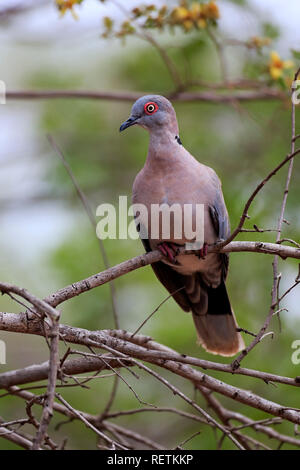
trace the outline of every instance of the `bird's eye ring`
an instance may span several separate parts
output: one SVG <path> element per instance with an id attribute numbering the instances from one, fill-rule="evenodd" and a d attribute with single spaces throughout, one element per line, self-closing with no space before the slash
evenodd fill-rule
<path id="1" fill-rule="evenodd" d="M 158 105 L 156 103 L 152 102 L 149 102 L 145 104 L 144 109 L 145 113 L 148 115 L 154 114 L 158 109 Z"/>

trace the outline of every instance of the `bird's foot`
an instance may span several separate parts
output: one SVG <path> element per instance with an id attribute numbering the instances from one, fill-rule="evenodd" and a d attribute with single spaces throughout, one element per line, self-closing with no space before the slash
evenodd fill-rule
<path id="1" fill-rule="evenodd" d="M 198 258 L 201 259 L 205 259 L 207 255 L 208 249 L 208 244 L 205 242 L 204 242 L 202 247 L 197 254 Z"/>
<path id="2" fill-rule="evenodd" d="M 176 257 L 178 253 L 179 248 L 173 243 L 171 242 L 162 242 L 157 247 L 166 258 L 171 262 L 175 264 L 177 263 Z"/>

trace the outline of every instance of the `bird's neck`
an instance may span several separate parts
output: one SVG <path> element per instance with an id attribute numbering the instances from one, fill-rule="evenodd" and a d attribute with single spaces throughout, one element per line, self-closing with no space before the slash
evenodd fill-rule
<path id="1" fill-rule="evenodd" d="M 177 125 L 171 128 L 167 129 L 162 127 L 150 132 L 150 138 L 148 154 L 147 160 L 147 164 L 156 163 L 161 162 L 162 163 L 166 160 L 170 161 L 170 154 L 176 155 L 178 148 L 182 145 L 179 136 L 178 126 Z"/>

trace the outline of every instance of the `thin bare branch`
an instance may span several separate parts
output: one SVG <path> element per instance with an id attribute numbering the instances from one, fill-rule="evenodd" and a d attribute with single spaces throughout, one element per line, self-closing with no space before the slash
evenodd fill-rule
<path id="1" fill-rule="evenodd" d="M 51 99 L 83 99 L 133 102 L 142 96 L 150 93 L 146 91 L 142 92 L 121 91 L 117 92 L 111 91 L 98 91 L 76 90 L 15 90 L 6 92 L 6 100 L 28 100 Z M 167 97 L 172 99 L 175 102 L 209 102 L 215 104 L 227 103 L 231 104 L 233 100 L 238 101 L 244 101 L 277 100 L 282 100 L 287 98 L 287 94 L 279 90 L 266 87 L 255 91 L 245 91 L 229 93 L 217 93 L 212 91 L 194 92 L 184 92 L 174 93 Z"/>

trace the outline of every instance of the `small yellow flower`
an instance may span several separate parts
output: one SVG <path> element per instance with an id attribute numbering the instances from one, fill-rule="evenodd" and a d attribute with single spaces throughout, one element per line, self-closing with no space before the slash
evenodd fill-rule
<path id="1" fill-rule="evenodd" d="M 189 17 L 189 11 L 184 7 L 178 7 L 173 10 L 172 14 L 175 20 L 181 22 L 185 20 Z"/>
<path id="2" fill-rule="evenodd" d="M 136 7 L 132 9 L 132 12 L 133 14 L 136 18 L 141 16 L 142 14 L 142 12 L 140 8 Z"/>
<path id="3" fill-rule="evenodd" d="M 284 70 L 292 68 L 295 64 L 290 60 L 284 61 L 280 58 L 279 54 L 275 51 L 272 51 L 270 55 L 269 72 L 273 80 L 277 80 L 282 77 Z"/>
<path id="4" fill-rule="evenodd" d="M 195 27 L 201 29 L 205 28 L 209 22 L 214 21 L 219 18 L 219 10 L 215 2 L 211 0 L 210 2 L 204 3 L 197 1 L 192 2 L 189 7 L 185 0 L 182 0 L 179 6 L 173 9 L 171 13 L 171 24 L 182 25 L 187 32 Z"/>
<path id="5" fill-rule="evenodd" d="M 160 8 L 159 13 L 159 15 L 163 16 L 166 15 L 168 9 L 166 5 L 164 5 Z"/>
<path id="6" fill-rule="evenodd" d="M 65 16 L 64 15 L 68 9 L 69 10 L 75 20 L 78 20 L 78 17 L 73 8 L 75 4 L 81 3 L 77 0 L 56 0 L 56 4 L 60 12 L 61 16 Z"/>
<path id="7" fill-rule="evenodd" d="M 189 15 L 190 17 L 193 21 L 197 21 L 200 16 L 202 11 L 202 7 L 201 4 L 197 3 L 192 3 L 191 7 L 189 11 Z"/>
<path id="8" fill-rule="evenodd" d="M 261 48 L 264 46 L 266 46 L 270 45 L 271 41 L 271 39 L 267 37 L 262 37 L 254 36 L 248 41 L 249 47 L 252 47 L 260 49 Z"/>
<path id="9" fill-rule="evenodd" d="M 207 25 L 206 20 L 202 18 L 200 18 L 197 22 L 197 26 L 202 29 L 204 29 Z"/>
<path id="10" fill-rule="evenodd" d="M 210 1 L 208 4 L 204 4 L 203 7 L 203 13 L 206 18 L 215 20 L 219 18 L 220 16 L 219 8 L 218 7 L 214 1 Z"/>
<path id="11" fill-rule="evenodd" d="M 183 25 L 186 31 L 188 31 L 192 29 L 194 25 L 193 21 L 187 19 L 187 21 L 186 19 L 183 23 Z"/>

